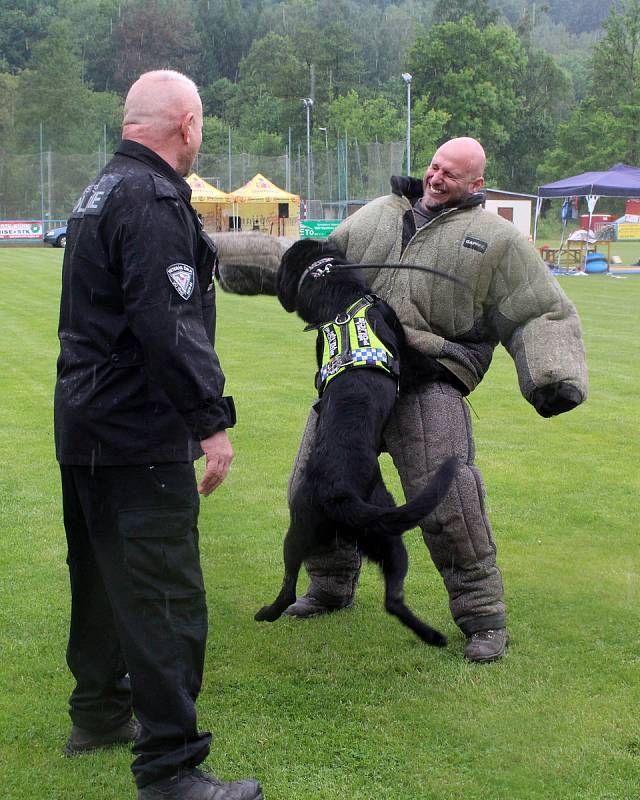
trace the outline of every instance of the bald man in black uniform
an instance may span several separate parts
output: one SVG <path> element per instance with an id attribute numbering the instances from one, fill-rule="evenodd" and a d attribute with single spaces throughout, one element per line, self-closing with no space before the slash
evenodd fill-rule
<path id="1" fill-rule="evenodd" d="M 77 682 L 69 700 L 72 730 L 64 751 L 69 756 L 114 744 L 134 742 L 132 768 L 140 800 L 183 798 L 190 800 L 262 800 L 262 791 L 255 780 L 224 783 L 197 767 L 209 754 L 211 733 L 198 731 L 195 702 L 201 688 L 207 631 L 207 611 L 198 544 L 199 493 L 207 497 L 225 479 L 234 453 L 226 431 L 236 423 L 233 400 L 223 395 L 225 379 L 214 349 L 215 303 L 213 276 L 217 253 L 190 204 L 190 188 L 185 181 L 202 139 L 202 105 L 194 83 L 179 73 L 165 70 L 147 73 L 132 85 L 125 103 L 123 139 L 113 159 L 79 199 L 70 218 L 63 270 L 59 333 L 61 347 L 55 396 L 55 442 L 60 467 L 72 602 L 67 662 Z M 197 486 L 193 461 L 204 453 L 207 464 Z"/>

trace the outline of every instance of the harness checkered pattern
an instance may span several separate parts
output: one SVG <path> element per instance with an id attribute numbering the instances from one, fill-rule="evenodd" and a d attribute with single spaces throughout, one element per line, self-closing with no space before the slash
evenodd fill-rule
<path id="1" fill-rule="evenodd" d="M 352 366 L 376 366 L 388 363 L 388 354 L 383 348 L 366 347 L 351 350 L 351 360 L 345 363 L 338 357 L 330 360 L 327 364 L 322 366 L 320 372 L 323 382 L 331 375 L 336 373 L 341 367 Z"/>
<path id="2" fill-rule="evenodd" d="M 378 363 L 387 363 L 387 354 L 385 350 L 381 348 L 366 347 L 352 350 L 352 358 L 354 364 L 361 364 L 374 365 Z"/>

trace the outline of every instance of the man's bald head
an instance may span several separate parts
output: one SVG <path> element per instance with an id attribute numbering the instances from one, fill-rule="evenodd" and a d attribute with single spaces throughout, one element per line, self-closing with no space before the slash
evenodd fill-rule
<path id="1" fill-rule="evenodd" d="M 436 155 L 446 156 L 451 159 L 455 159 L 457 163 L 466 168 L 466 175 L 471 181 L 479 177 L 483 177 L 486 164 L 486 157 L 485 152 L 481 144 L 473 138 L 469 137 L 458 137 L 445 142 L 438 150 Z"/>
<path id="2" fill-rule="evenodd" d="M 484 171 L 486 164 L 486 158 L 484 150 L 478 141 L 470 137 L 458 137 L 445 142 L 436 152 L 425 174 L 423 204 L 431 208 L 442 206 L 453 207 L 470 195 L 479 190 L 484 184 Z"/>
<path id="3" fill-rule="evenodd" d="M 125 101 L 122 138 L 137 141 L 155 151 L 181 175 L 188 174 L 201 142 L 202 118 L 202 104 L 195 84 L 188 77 L 171 70 L 159 70 L 143 74 L 130 88 Z"/>

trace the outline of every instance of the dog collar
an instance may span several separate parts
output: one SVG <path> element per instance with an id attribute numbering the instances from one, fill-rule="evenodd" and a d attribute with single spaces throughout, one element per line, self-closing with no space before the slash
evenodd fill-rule
<path id="1" fill-rule="evenodd" d="M 310 276 L 315 279 L 326 276 L 332 271 L 332 267 L 335 266 L 335 261 L 333 257 L 325 257 L 314 262 L 305 269 L 300 278 L 297 287 L 297 292 L 298 294 L 305 279 Z"/>

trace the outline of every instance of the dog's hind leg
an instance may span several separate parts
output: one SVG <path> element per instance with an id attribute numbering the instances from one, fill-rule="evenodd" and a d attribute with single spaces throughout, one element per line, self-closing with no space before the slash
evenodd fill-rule
<path id="1" fill-rule="evenodd" d="M 415 632 L 420 639 L 430 645 L 440 647 L 446 646 L 447 640 L 445 636 L 418 618 L 406 605 L 404 599 L 404 581 L 408 568 L 408 559 L 407 552 L 402 539 L 395 537 L 383 537 L 387 545 L 384 549 L 381 563 L 385 584 L 385 607 L 386 611 L 396 617 L 405 625 Z"/>

